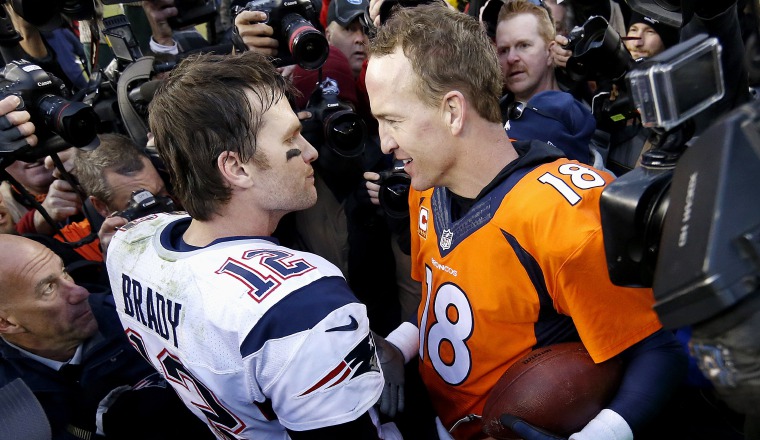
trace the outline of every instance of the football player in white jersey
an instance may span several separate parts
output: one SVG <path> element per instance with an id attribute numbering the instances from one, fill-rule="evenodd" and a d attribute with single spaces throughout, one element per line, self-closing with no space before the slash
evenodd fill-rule
<path id="1" fill-rule="evenodd" d="M 271 235 L 284 214 L 312 206 L 316 200 L 312 164 L 318 153 L 301 135 L 301 125 L 287 100 L 290 86 L 264 56 L 247 51 L 240 55 L 203 55 L 187 59 L 172 72 L 151 101 L 149 122 L 159 154 L 169 169 L 174 193 L 186 212 L 150 215 L 123 226 L 114 236 L 109 247 L 107 267 L 121 321 L 132 344 L 166 377 L 187 405 L 221 439 L 398 438 L 379 427 L 374 407 L 382 393 L 384 382 L 365 308 L 349 289 L 338 268 L 321 257 L 280 246 Z"/>

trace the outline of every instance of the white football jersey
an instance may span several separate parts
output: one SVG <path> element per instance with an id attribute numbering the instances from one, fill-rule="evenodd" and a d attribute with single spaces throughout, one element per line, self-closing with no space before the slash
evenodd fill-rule
<path id="1" fill-rule="evenodd" d="M 180 251 L 178 244 L 191 219 L 184 213 L 151 215 L 128 224 L 114 235 L 107 252 L 107 268 L 120 319 L 130 341 L 172 385 L 189 408 L 209 425 L 219 439 L 289 439 L 284 427 L 299 431 L 346 423 L 357 418 L 372 407 L 380 397 L 384 382 L 371 335 L 365 306 L 358 301 L 335 266 L 319 256 L 279 246 L 271 237 L 235 237 L 219 240 L 202 249 Z"/>

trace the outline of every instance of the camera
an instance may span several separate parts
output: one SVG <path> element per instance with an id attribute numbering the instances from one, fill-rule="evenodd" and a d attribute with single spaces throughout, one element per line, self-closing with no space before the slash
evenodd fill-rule
<path id="1" fill-rule="evenodd" d="M 655 292 L 655 309 L 665 326 L 673 328 L 708 319 L 742 294 L 723 283 L 732 282 L 726 275 L 740 272 L 740 263 L 725 267 L 725 263 L 739 257 L 730 255 L 728 234 L 740 232 L 733 228 L 747 217 L 755 221 L 760 215 L 757 202 L 734 207 L 728 201 L 740 196 L 726 192 L 725 183 L 749 178 L 748 164 L 758 165 L 758 158 L 751 155 L 756 142 L 748 130 L 738 131 L 719 125 L 703 135 L 687 149 L 683 139 L 663 147 L 657 146 L 643 155 L 641 165 L 612 182 L 602 193 L 600 207 L 608 268 L 612 283 L 624 286 L 652 286 Z M 724 94 L 718 39 L 700 34 L 651 58 L 628 74 L 627 78 L 643 118 L 665 140 L 670 133 L 676 133 L 692 117 L 719 100 Z M 713 272 L 719 268 L 724 275 L 716 278 Z M 720 208 L 721 216 L 710 215 Z M 748 119 L 740 114 L 733 119 Z M 680 307 L 688 301 L 690 307 Z"/>
<path id="2" fill-rule="evenodd" d="M 315 70 L 323 66 L 329 54 L 329 45 L 325 36 L 320 31 L 316 29 L 314 23 L 318 23 L 318 18 L 311 0 L 255 0 L 248 3 L 243 7 L 235 6 L 232 10 L 233 17 L 244 11 L 261 11 L 267 14 L 265 22 L 274 29 L 274 36 L 279 42 L 278 57 L 275 61 L 276 66 L 283 66 L 290 65 L 295 63 L 307 70 Z M 234 27 L 232 38 L 233 44 L 237 50 L 243 51 L 248 50 Z"/>
<path id="3" fill-rule="evenodd" d="M 379 196 L 380 205 L 388 217 L 395 219 L 403 219 L 409 217 L 408 195 L 411 182 L 411 177 L 404 171 L 402 162 L 396 161 L 393 167 L 379 172 L 380 178 L 375 182 L 380 185 Z"/>
<path id="4" fill-rule="evenodd" d="M 114 215 L 122 217 L 130 221 L 152 214 L 166 212 L 171 212 L 176 210 L 174 202 L 170 197 L 166 196 L 153 195 L 150 191 L 143 189 L 132 192 L 129 205 L 125 210 L 115 213 Z"/>
<path id="5" fill-rule="evenodd" d="M 218 13 L 217 4 L 215 0 L 176 0 L 174 5 L 177 9 L 177 15 L 170 17 L 167 21 L 171 28 L 175 30 L 206 23 L 213 21 Z M 99 0 L 104 5 L 112 5 L 126 3 L 130 2 L 127 0 Z"/>
<path id="6" fill-rule="evenodd" d="M 326 145 L 339 156 L 345 158 L 357 158 L 363 153 L 368 136 L 368 130 L 362 118 L 355 113 L 351 107 L 339 99 L 340 90 L 337 81 L 327 76 L 322 82 L 318 83 L 304 110 L 312 113 L 313 122 L 321 126 L 322 130 L 316 130 L 318 139 L 313 139 L 317 145 Z"/>
<path id="7" fill-rule="evenodd" d="M 20 108 L 29 112 L 41 145 L 54 135 L 59 135 L 67 144 L 61 150 L 71 146 L 83 147 L 89 144 L 96 138 L 99 119 L 93 108 L 83 103 L 69 100 L 69 93 L 62 81 L 54 75 L 47 72 L 37 65 L 25 60 L 15 60 L 5 65 L 0 74 L 0 97 L 4 98 L 12 94 L 19 96 L 22 101 Z M 40 148 L 22 147 L 12 153 L 17 160 L 32 161 L 50 154 L 48 149 Z"/>
<path id="8" fill-rule="evenodd" d="M 567 37 L 569 41 L 564 48 L 573 52 L 566 64 L 565 71 L 572 81 L 578 82 L 591 80 L 598 82 L 598 89 L 592 100 L 592 111 L 597 121 L 598 128 L 607 131 L 613 131 L 619 124 L 623 124 L 636 114 L 636 110 L 627 92 L 627 84 L 623 81 L 624 77 L 636 63 L 625 46 L 621 37 L 603 16 L 592 16 L 583 25 L 574 27 Z M 617 89 L 618 95 L 611 100 L 613 84 Z"/>

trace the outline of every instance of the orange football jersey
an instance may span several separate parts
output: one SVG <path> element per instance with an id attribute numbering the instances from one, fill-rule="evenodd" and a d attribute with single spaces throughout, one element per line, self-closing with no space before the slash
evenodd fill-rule
<path id="1" fill-rule="evenodd" d="M 612 284 L 608 275 L 603 243 L 599 206 L 601 192 L 612 176 L 563 157 L 553 162 L 518 169 L 476 202 L 463 217 L 453 221 L 451 214 L 451 193 L 443 187 L 421 192 L 411 190 L 412 276 L 423 284 L 422 299 L 418 312 L 420 335 L 420 371 L 438 415 L 447 429 L 469 414 L 480 415 L 489 392 L 497 380 L 511 364 L 534 348 L 580 338 L 596 362 L 606 361 L 662 327 L 652 308 L 654 301 L 651 289 L 622 288 Z M 459 424 L 452 434 L 456 439 L 481 438 L 479 421 Z"/>

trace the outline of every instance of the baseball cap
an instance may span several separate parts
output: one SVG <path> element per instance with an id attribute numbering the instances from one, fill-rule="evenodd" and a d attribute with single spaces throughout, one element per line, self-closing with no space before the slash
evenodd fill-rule
<path id="1" fill-rule="evenodd" d="M 329 5 L 326 22 L 328 26 L 331 22 L 336 21 L 344 28 L 348 27 L 354 19 L 368 11 L 369 5 L 368 0 L 331 0 Z"/>
<path id="2" fill-rule="evenodd" d="M 573 159 L 586 164 L 593 164 L 593 159 L 590 147 L 591 140 L 596 128 L 596 121 L 590 110 L 582 103 L 574 98 L 571 94 L 562 91 L 550 90 L 541 92 L 535 95 L 523 106 L 518 110 L 511 113 L 505 127 L 510 138 L 519 141 L 536 139 L 545 142 L 562 150 L 569 159 Z"/>
<path id="3" fill-rule="evenodd" d="M 644 15 L 636 11 L 632 11 L 628 26 L 629 27 L 636 23 L 642 23 L 652 27 L 660 37 L 665 47 L 668 48 L 678 43 L 680 36 L 680 32 L 678 28 L 669 25 L 650 17 Z"/>

